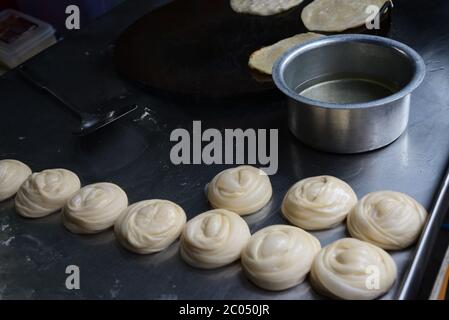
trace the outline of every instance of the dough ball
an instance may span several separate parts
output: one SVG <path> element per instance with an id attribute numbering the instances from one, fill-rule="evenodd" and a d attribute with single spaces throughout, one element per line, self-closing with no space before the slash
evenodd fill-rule
<path id="1" fill-rule="evenodd" d="M 6 159 L 0 161 L 0 201 L 3 201 L 11 197 L 16 194 L 20 187 L 26 179 L 30 176 L 32 172 L 30 168 L 25 164 L 16 160 Z"/>
<path id="2" fill-rule="evenodd" d="M 63 210 L 62 220 L 65 227 L 73 233 L 84 234 L 88 234 L 97 233 L 107 229 L 113 226 L 118 217 L 128 207 L 128 199 L 126 193 L 118 186 L 111 183 L 97 183 L 83 187 L 70 198 Z"/>
<path id="3" fill-rule="evenodd" d="M 333 298 L 338 298 L 350 300 L 365 300 L 374 299 L 380 296 L 389 290 L 394 283 L 397 275 L 397 269 L 395 263 L 389 254 L 382 249 L 366 242 L 351 238 L 343 238 L 323 248 L 317 255 L 312 266 L 310 277 L 312 284 L 319 292 Z"/>
<path id="4" fill-rule="evenodd" d="M 330 228 L 342 222 L 357 202 L 357 196 L 349 185 L 340 179 L 330 176 L 318 176 L 301 180 L 291 187 L 284 198 L 282 205 L 281 210 L 286 219 L 294 225 L 307 230 L 317 230 Z"/>
<path id="5" fill-rule="evenodd" d="M 248 242 L 251 236 L 249 228 L 245 221 L 238 214 L 222 209 L 215 209 L 203 213 L 188 221 L 181 235 L 181 241 L 180 250 L 182 258 L 189 264 L 198 268 L 208 269 L 217 268 L 231 263 L 239 259 L 242 251 Z"/>
<path id="6" fill-rule="evenodd" d="M 230 3 L 231 7 L 235 12 L 239 13 L 243 13 L 255 15 L 265 16 L 272 15 L 286 11 L 298 5 L 304 1 L 302 0 L 231 0 Z"/>
<path id="7" fill-rule="evenodd" d="M 371 10 L 367 14 L 367 8 L 371 5 L 377 6 L 380 9 L 387 0 L 315 0 L 304 8 L 301 15 L 302 20 L 307 29 L 312 31 L 333 32 L 340 32 L 365 25 L 367 19 L 373 15 Z"/>
<path id="8" fill-rule="evenodd" d="M 75 192 L 80 189 L 81 185 L 79 178 L 75 173 L 65 169 L 50 169 L 40 172 L 31 174 L 28 178 L 22 185 L 18 191 L 15 200 L 15 205 L 17 213 L 24 217 L 31 218 L 38 218 L 46 216 L 61 209 Z"/>
<path id="9" fill-rule="evenodd" d="M 274 44 L 260 49 L 252 53 L 248 63 L 251 68 L 263 73 L 270 75 L 272 74 L 272 69 L 274 64 L 279 57 L 289 49 L 306 41 L 318 38 L 324 36 L 319 34 L 313 33 L 302 33 L 282 40 Z"/>
<path id="10" fill-rule="evenodd" d="M 148 254 L 161 251 L 166 248 L 178 238 L 186 222 L 186 215 L 183 209 L 175 203 L 165 200 L 147 200 L 133 204 L 121 213 L 115 224 L 114 228 L 116 237 L 123 246 L 129 250 L 141 254 Z"/>
<path id="11" fill-rule="evenodd" d="M 398 250 L 408 247 L 416 241 L 420 234 L 426 221 L 427 216 L 427 212 L 417 201 L 405 194 L 391 191 L 381 191 L 368 194 L 359 201 L 348 216 L 347 225 L 351 236 L 371 243 L 387 250 Z"/>
<path id="12" fill-rule="evenodd" d="M 257 168 L 250 166 L 239 166 L 239 167 L 228 169 L 221 172 L 215 176 L 208 186 L 208 199 L 213 208 L 219 208 L 226 209 L 241 215 L 245 215 L 253 213 L 264 207 L 270 201 L 272 194 L 272 188 L 269 178 L 265 172 Z"/>
<path id="13" fill-rule="evenodd" d="M 258 286 L 268 290 L 283 290 L 292 287 L 301 283 L 309 272 L 311 268 L 314 258 L 321 248 L 320 243 L 316 237 L 301 229 L 293 226 L 283 225 L 273 225 L 262 229 L 255 233 L 242 253 L 241 260 L 244 271 L 250 280 Z"/>

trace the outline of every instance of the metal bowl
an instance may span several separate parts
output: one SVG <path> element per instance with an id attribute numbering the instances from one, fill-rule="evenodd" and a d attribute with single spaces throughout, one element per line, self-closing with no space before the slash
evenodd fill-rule
<path id="1" fill-rule="evenodd" d="M 425 75 L 425 65 L 422 58 L 411 48 L 399 42 L 382 37 L 365 35 L 336 35 L 310 41 L 289 50 L 277 61 L 273 69 L 273 78 L 276 85 L 288 98 L 289 129 L 297 138 L 306 144 L 321 150 L 339 153 L 358 153 L 377 149 L 392 143 L 405 131 L 408 122 L 411 92 L 419 86 Z"/>

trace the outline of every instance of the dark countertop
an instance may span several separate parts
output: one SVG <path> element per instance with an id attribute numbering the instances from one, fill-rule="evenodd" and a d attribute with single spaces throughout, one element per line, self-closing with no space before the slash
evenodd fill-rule
<path id="1" fill-rule="evenodd" d="M 110 180 L 126 189 L 130 203 L 149 198 L 166 198 L 180 204 L 190 217 L 209 209 L 204 193 L 204 186 L 224 166 L 173 165 L 168 155 L 173 144 L 169 138 L 171 131 L 180 127 L 191 130 L 192 120 L 202 120 L 203 128 L 279 128 L 279 172 L 271 178 L 275 194 L 264 215 L 248 219 L 252 232 L 266 225 L 284 222 L 278 213 L 282 196 L 291 184 L 303 177 L 324 174 L 334 175 L 349 182 L 359 196 L 375 190 L 390 189 L 408 193 L 429 208 L 448 163 L 449 153 L 449 96 L 446 91 L 449 86 L 449 2 L 441 0 L 423 2 L 399 0 L 393 18 L 391 37 L 410 45 L 422 55 L 428 68 L 426 79 L 413 97 L 409 127 L 406 133 L 392 145 L 379 151 L 358 155 L 332 155 L 312 150 L 298 142 L 288 133 L 284 100 L 278 95 L 242 100 L 211 101 L 198 104 L 193 100 L 174 99 L 146 91 L 118 77 L 112 63 L 113 41 L 127 26 L 155 5 L 146 0 L 127 1 L 93 23 L 30 61 L 29 67 L 76 104 L 91 112 L 95 103 L 130 90 L 139 109 L 125 119 L 89 137 L 79 139 L 71 134 L 78 121 L 54 100 L 21 80 L 13 70 L 0 78 L 0 158 L 14 158 L 24 161 L 35 171 L 55 167 L 64 167 L 77 173 L 84 184 Z M 240 266 L 236 264 L 214 271 L 201 272 L 187 267 L 177 254 L 177 243 L 159 255 L 137 256 L 120 248 L 110 231 L 97 235 L 84 237 L 71 234 L 61 226 L 59 213 L 36 221 L 22 219 L 14 213 L 12 200 L 0 203 L 0 298 L 166 298 L 170 299 L 207 298 L 298 298 L 309 288 L 302 286 L 279 293 L 268 293 L 252 286 L 241 274 Z M 64 286 L 66 265 L 77 264 L 81 270 L 81 290 L 69 291 Z M 397 259 L 407 264 L 409 259 L 408 253 L 397 253 Z M 332 240 L 334 236 L 319 235 L 323 245 Z M 387 297 L 394 297 L 398 284 Z M 305 293 L 317 299 L 315 292 Z"/>

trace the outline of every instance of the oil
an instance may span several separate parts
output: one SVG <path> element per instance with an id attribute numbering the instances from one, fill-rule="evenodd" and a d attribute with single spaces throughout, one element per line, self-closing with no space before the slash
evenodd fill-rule
<path id="1" fill-rule="evenodd" d="M 398 91 L 395 85 L 387 82 L 357 75 L 339 74 L 341 75 L 327 75 L 318 77 L 303 83 L 296 87 L 295 92 L 302 96 L 313 100 L 327 103 L 348 104 L 364 103 L 384 98 L 389 96 Z"/>

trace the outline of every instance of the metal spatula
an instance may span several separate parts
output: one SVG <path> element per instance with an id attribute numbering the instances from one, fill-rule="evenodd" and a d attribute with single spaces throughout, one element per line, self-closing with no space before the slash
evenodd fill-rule
<path id="1" fill-rule="evenodd" d="M 23 66 L 17 68 L 20 75 L 31 84 L 40 89 L 43 90 L 56 99 L 74 114 L 80 118 L 81 123 L 80 128 L 73 132 L 75 135 L 84 136 L 89 134 L 121 118 L 136 109 L 137 105 L 133 104 L 131 105 L 115 107 L 104 113 L 98 114 L 88 113 L 81 111 L 74 105 L 43 83 L 41 79 L 38 79 L 36 75 L 32 75 L 30 71 Z M 106 102 L 119 104 L 120 100 L 124 100 L 123 96 L 110 99 Z"/>

